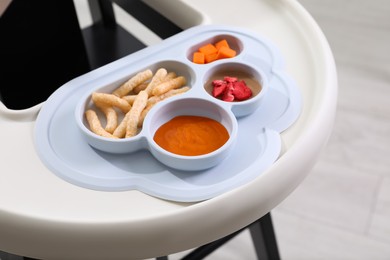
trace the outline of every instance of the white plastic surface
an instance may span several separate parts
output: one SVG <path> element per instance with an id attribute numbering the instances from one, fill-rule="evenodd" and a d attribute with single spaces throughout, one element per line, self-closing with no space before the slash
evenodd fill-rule
<path id="1" fill-rule="evenodd" d="M 303 110 L 297 121 L 281 134 L 282 152 L 278 160 L 258 177 L 248 183 L 205 201 L 194 203 L 178 203 L 157 198 L 135 190 L 119 192 L 109 192 L 86 189 L 64 181 L 47 169 L 36 153 L 33 142 L 36 108 L 21 112 L 6 111 L 0 107 L 0 165 L 0 250 L 41 259 L 140 259 L 169 254 L 198 246 L 229 234 L 251 223 L 271 210 L 290 194 L 301 182 L 310 171 L 327 140 L 332 128 L 336 109 L 337 93 L 337 77 L 332 53 L 322 32 L 310 15 L 295 1 L 280 0 L 270 1 L 249 0 L 239 6 L 241 15 L 237 15 L 237 0 L 223 0 L 224 12 L 218 12 L 220 1 L 198 0 L 177 0 L 173 1 L 155 1 L 165 3 L 165 8 L 172 14 L 176 2 L 205 17 L 210 23 L 244 27 L 264 36 L 277 46 L 285 61 L 285 70 L 297 84 L 302 95 Z M 121 59 L 91 73 L 97 77 L 102 72 L 106 73 L 119 67 L 126 61 Z M 78 85 L 77 78 L 69 83 Z M 21 122 L 19 116 L 24 118 Z"/>
<path id="2" fill-rule="evenodd" d="M 152 48 L 147 48 L 138 53 L 129 55 L 121 66 L 107 73 L 101 71 L 98 76 L 92 73 L 78 78 L 77 83 L 66 84 L 55 92 L 45 103 L 36 121 L 35 142 L 38 154 L 50 170 L 65 180 L 85 188 L 107 191 L 120 191 L 136 189 L 154 196 L 170 200 L 188 202 L 208 199 L 246 183 L 257 177 L 277 159 L 281 150 L 280 132 L 286 129 L 298 118 L 302 105 L 301 95 L 296 85 L 284 71 L 282 57 L 275 47 L 260 36 L 243 28 L 204 25 L 189 29 Z M 192 84 L 189 92 L 174 99 L 168 100 L 152 111 L 148 117 L 155 118 L 154 111 L 162 110 L 177 99 L 187 99 L 183 104 L 191 105 L 190 98 L 195 98 L 209 102 L 219 103 L 222 109 L 235 111 L 236 107 L 245 107 L 237 114 L 242 115 L 252 102 L 234 103 L 218 101 L 204 90 L 205 77 L 218 66 L 243 63 L 255 70 L 265 71 L 262 94 L 261 98 L 258 109 L 238 119 L 238 135 L 234 146 L 227 157 L 201 157 L 197 160 L 174 160 L 174 157 L 159 158 L 165 154 L 154 149 L 150 150 L 157 154 L 155 159 L 145 148 L 149 148 L 143 137 L 150 143 L 152 138 L 148 130 L 150 122 L 146 120 L 144 127 L 137 137 L 130 139 L 125 144 L 131 149 L 141 150 L 131 153 L 110 153 L 99 151 L 89 145 L 80 128 L 94 139 L 94 135 L 83 124 L 84 101 L 99 85 L 107 91 L 106 86 L 111 87 L 111 91 L 125 72 L 127 77 L 148 68 L 173 64 L 191 71 L 190 75 Z M 192 47 L 208 41 L 213 43 L 216 37 L 221 35 L 238 40 L 242 45 L 242 49 L 237 57 L 203 65 L 193 64 L 187 57 Z M 176 168 L 206 167 L 209 159 L 221 161 L 214 167 L 199 171 L 183 172 Z M 199 104 L 200 108 L 192 107 L 175 109 L 175 113 L 196 113 L 197 109 L 204 109 L 205 104 Z M 107 146 L 119 145 L 117 141 L 98 137 Z M 158 162 L 156 158 L 161 160 L 172 167 L 168 167 Z"/>

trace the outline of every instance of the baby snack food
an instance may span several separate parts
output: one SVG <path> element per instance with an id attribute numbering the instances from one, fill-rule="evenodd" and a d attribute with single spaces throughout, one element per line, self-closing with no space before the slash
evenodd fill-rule
<path id="1" fill-rule="evenodd" d="M 235 57 L 236 55 L 236 51 L 231 48 L 228 43 L 226 39 L 222 39 L 214 44 L 210 43 L 208 43 L 200 47 L 197 51 L 193 53 L 193 62 L 199 64 L 206 64 L 212 62 L 216 60 Z"/>
<path id="2" fill-rule="evenodd" d="M 89 108 L 85 112 L 85 116 L 89 126 L 90 130 L 100 136 L 112 138 L 128 138 L 137 135 L 142 127 L 143 121 L 149 110 L 157 103 L 175 95 L 181 94 L 189 90 L 189 86 L 184 86 L 187 80 L 182 76 L 178 76 L 173 72 L 169 72 L 164 68 L 160 68 L 154 73 L 149 69 L 138 73 L 117 88 L 111 93 L 103 93 L 95 92 L 91 94 L 91 99 L 97 109 Z M 97 110 L 101 111 L 106 120 L 105 126 L 103 127 L 100 119 Z"/>
<path id="3" fill-rule="evenodd" d="M 252 91 L 251 90 L 246 84 L 244 80 L 240 80 L 240 81 L 235 77 L 225 76 L 223 80 L 219 79 L 215 80 L 212 81 L 213 90 L 212 91 L 212 95 L 217 98 L 221 98 L 222 100 L 230 102 L 233 101 L 241 101 L 249 99 L 252 95 Z"/>

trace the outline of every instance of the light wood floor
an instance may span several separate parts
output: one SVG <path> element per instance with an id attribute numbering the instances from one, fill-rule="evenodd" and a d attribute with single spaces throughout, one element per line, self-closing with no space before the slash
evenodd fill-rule
<path id="1" fill-rule="evenodd" d="M 382 260 L 390 259 L 390 85 L 390 0 L 384 0 L 300 0 L 299 2 L 309 11 L 325 33 L 335 56 L 339 80 L 339 91 L 338 110 L 334 130 L 327 146 L 315 167 L 299 188 L 272 212 L 280 253 L 283 260 Z M 248 232 L 244 232 L 207 258 L 211 260 L 243 260 L 256 259 Z M 182 254 L 171 255 L 169 259 L 178 259 Z"/>
<path id="2" fill-rule="evenodd" d="M 333 134 L 318 163 L 306 180 L 287 200 L 274 210 L 275 224 L 283 259 L 390 259 L 390 104 L 390 0 L 375 0 L 371 1 L 353 0 L 342 1 L 332 0 L 300 0 L 317 21 L 328 39 L 335 56 L 339 80 L 339 94 L 338 111 Z"/>

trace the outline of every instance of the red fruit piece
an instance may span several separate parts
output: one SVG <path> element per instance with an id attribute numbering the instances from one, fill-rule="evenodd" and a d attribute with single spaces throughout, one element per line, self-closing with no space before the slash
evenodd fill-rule
<path id="1" fill-rule="evenodd" d="M 234 77 L 226 76 L 225 75 L 224 80 L 229 83 L 233 83 L 238 81 L 238 78 Z"/>
<path id="2" fill-rule="evenodd" d="M 234 88 L 233 83 L 228 83 L 226 86 L 226 88 L 223 94 L 222 99 L 224 101 L 228 102 L 232 102 L 234 99 L 235 98 L 233 94 Z"/>
<path id="3" fill-rule="evenodd" d="M 216 79 L 217 80 L 213 80 L 212 83 L 213 86 L 218 86 L 223 84 L 227 84 L 226 83 L 224 80 L 220 80 Z"/>
<path id="4" fill-rule="evenodd" d="M 233 87 L 232 94 L 235 98 L 236 99 L 241 101 L 249 98 L 252 96 L 252 92 L 251 90 L 246 84 L 244 80 L 240 81 L 238 81 L 233 83 Z"/>
<path id="5" fill-rule="evenodd" d="M 218 97 L 218 96 L 222 95 L 225 90 L 227 86 L 226 82 L 222 80 L 214 80 L 212 83 L 213 87 L 212 94 L 214 97 Z"/>

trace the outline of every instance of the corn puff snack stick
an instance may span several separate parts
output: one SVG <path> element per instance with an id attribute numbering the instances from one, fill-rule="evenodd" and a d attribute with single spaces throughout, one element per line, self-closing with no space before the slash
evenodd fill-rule
<path id="1" fill-rule="evenodd" d="M 149 82 L 144 82 L 140 84 L 133 88 L 131 92 L 135 93 L 133 94 L 138 94 L 141 90 L 145 90 L 146 88 L 149 84 Z"/>
<path id="2" fill-rule="evenodd" d="M 127 96 L 123 96 L 122 99 L 127 101 L 130 105 L 133 105 L 134 102 L 137 96 L 138 95 L 125 95 Z"/>
<path id="3" fill-rule="evenodd" d="M 154 104 L 160 101 L 176 95 L 179 94 L 181 94 L 187 92 L 190 88 L 187 86 L 184 87 L 170 90 L 167 92 L 158 96 L 153 96 L 148 99 L 147 106 Z"/>
<path id="4" fill-rule="evenodd" d="M 185 77 L 181 76 L 171 79 L 160 84 L 153 89 L 152 94 L 156 96 L 158 96 L 169 91 L 169 90 L 178 88 L 186 84 L 186 80 Z"/>
<path id="5" fill-rule="evenodd" d="M 142 90 L 146 90 L 144 89 L 150 84 L 145 82 L 141 84 L 133 89 L 132 92 L 136 94 L 131 95 L 127 95 L 122 97 L 122 99 L 126 100 L 130 105 L 132 105 L 137 95 L 135 95 L 141 91 Z M 174 72 L 170 72 L 166 74 L 166 75 L 162 80 L 160 83 L 164 82 L 177 77 L 176 73 Z M 152 94 L 148 92 L 149 96 L 152 96 Z"/>
<path id="6" fill-rule="evenodd" d="M 94 92 L 93 94 L 92 92 L 92 100 L 95 104 L 95 105 L 99 107 L 108 106 L 112 106 L 117 107 L 125 113 L 126 113 L 130 110 L 131 106 L 127 101 L 120 98 L 112 94 Z"/>
<path id="7" fill-rule="evenodd" d="M 186 86 L 182 87 L 178 89 L 173 89 L 161 95 L 160 98 L 161 100 L 180 94 L 182 94 L 188 91 L 189 89 L 190 91 L 190 87 L 189 86 Z"/>
<path id="8" fill-rule="evenodd" d="M 182 94 L 189 90 L 190 88 L 187 86 L 180 88 L 171 90 L 166 93 L 159 96 L 152 96 L 152 97 L 148 99 L 147 105 L 140 115 L 140 118 L 138 123 L 138 127 L 142 127 L 143 123 L 144 120 L 147 114 L 154 105 L 163 100 L 171 97 L 177 95 Z"/>
<path id="9" fill-rule="evenodd" d="M 173 79 L 177 77 L 177 74 L 174 72 L 169 72 L 165 77 L 163 81 L 163 82 Z"/>
<path id="10" fill-rule="evenodd" d="M 146 105 L 148 97 L 147 91 L 143 90 L 138 94 L 136 99 L 130 111 L 129 112 L 129 118 L 127 122 L 126 134 L 126 138 L 131 137 L 136 135 L 138 130 L 138 124 L 141 113 L 144 109 Z"/>
<path id="11" fill-rule="evenodd" d="M 157 71 L 155 75 L 153 76 L 154 78 L 157 74 L 164 73 L 164 71 L 167 72 L 166 74 L 160 82 L 155 82 L 158 84 L 173 78 L 177 77 L 176 73 L 174 72 L 170 72 L 168 73 L 165 69 L 162 68 L 161 70 L 162 70 L 161 72 Z M 141 90 L 145 90 L 151 82 L 144 82 L 139 85 L 133 88 L 132 92 L 135 94 L 138 94 Z M 150 95 L 151 95 L 151 93 L 147 93 Z M 153 82 L 153 79 L 152 80 Z"/>
<path id="12" fill-rule="evenodd" d="M 145 107 L 145 108 L 142 112 L 139 119 L 138 123 L 138 127 L 141 128 L 143 125 L 144 120 L 146 116 L 152 108 L 156 103 L 152 103 L 154 104 L 151 104 Z"/>
<path id="13" fill-rule="evenodd" d="M 130 111 L 126 113 L 126 114 L 120 123 L 114 131 L 112 135 L 118 138 L 122 138 L 125 137 L 126 131 L 127 123 L 129 119 L 130 113 Z"/>
<path id="14" fill-rule="evenodd" d="M 96 113 L 94 110 L 87 110 L 85 113 L 86 118 L 91 130 L 91 131 L 100 136 L 111 138 L 117 138 L 104 130 Z"/>
<path id="15" fill-rule="evenodd" d="M 149 96 L 150 96 L 154 87 L 158 85 L 163 81 L 167 74 L 167 70 L 163 68 L 161 68 L 157 70 L 151 81 L 148 85 L 146 89 L 145 90 L 148 95 Z"/>
<path id="16" fill-rule="evenodd" d="M 117 127 L 118 123 L 118 117 L 116 112 L 114 108 L 113 107 L 109 107 L 105 106 L 103 107 L 99 107 L 106 117 L 106 125 L 104 129 L 108 132 L 112 134 Z"/>
<path id="17" fill-rule="evenodd" d="M 131 91 L 137 86 L 153 77 L 153 74 L 151 70 L 149 69 L 142 72 L 140 72 L 123 84 L 111 93 L 119 97 L 122 97 L 126 95 Z"/>

